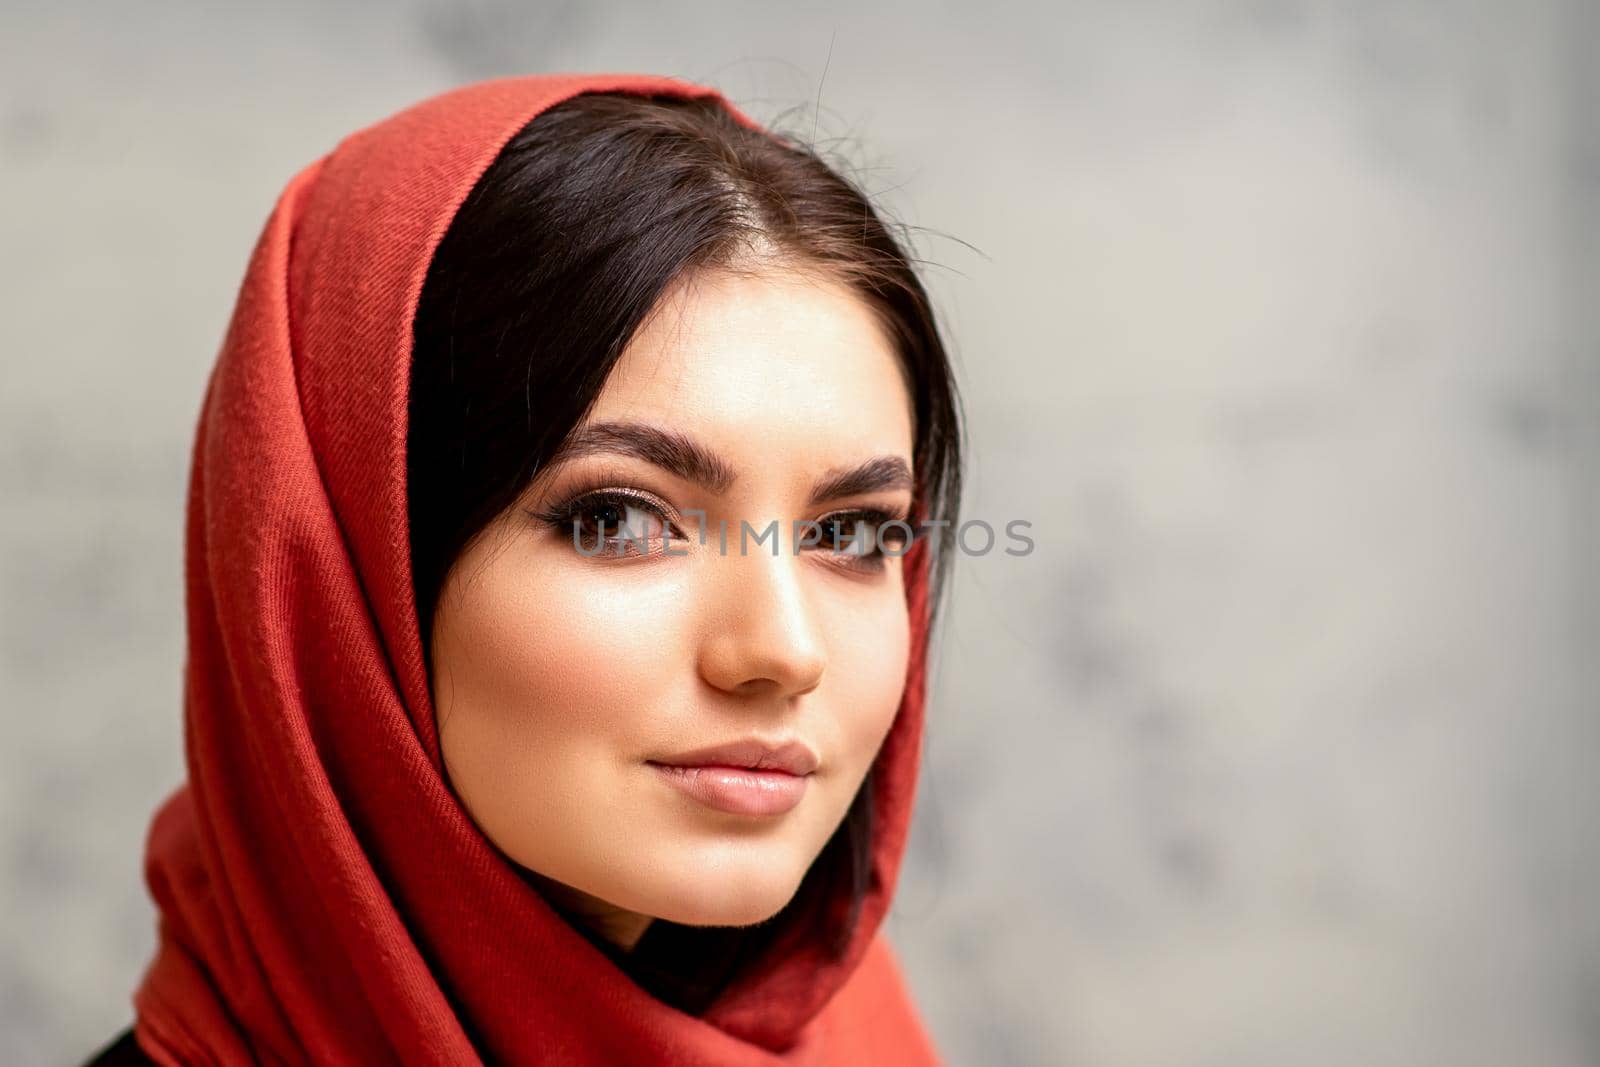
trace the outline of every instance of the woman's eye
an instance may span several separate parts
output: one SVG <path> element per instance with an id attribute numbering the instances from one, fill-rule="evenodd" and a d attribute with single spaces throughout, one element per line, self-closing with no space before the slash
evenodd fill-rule
<path id="1" fill-rule="evenodd" d="M 834 553 L 852 565 L 868 569 L 880 569 L 886 556 L 900 557 L 906 550 L 906 527 L 891 515 L 875 511 L 858 511 L 828 516 L 820 520 L 821 535 L 815 547 Z"/>
<path id="2" fill-rule="evenodd" d="M 651 544 L 673 537 L 671 524 L 657 507 L 636 496 L 619 494 L 591 494 L 573 501 L 543 518 L 571 539 L 575 548 L 587 556 L 620 556 L 649 554 Z"/>
<path id="3" fill-rule="evenodd" d="M 821 521 L 822 531 L 820 545 L 843 555 L 852 556 L 869 556 L 880 552 L 875 526 L 858 517 L 831 517 Z"/>

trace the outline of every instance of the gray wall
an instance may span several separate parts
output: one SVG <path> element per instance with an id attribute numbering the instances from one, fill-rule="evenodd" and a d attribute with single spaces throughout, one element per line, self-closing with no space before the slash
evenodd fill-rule
<path id="1" fill-rule="evenodd" d="M 490 75 L 560 69 L 643 69 L 715 82 L 759 117 L 816 120 L 919 239 L 959 355 L 973 435 L 971 515 L 1034 522 L 1034 555 L 964 560 L 939 656 L 920 818 L 892 931 L 935 1035 L 953 1064 L 1216 1065 L 1600 1064 L 1600 815 L 1597 519 L 1600 401 L 1596 269 L 1600 163 L 1595 66 L 1600 16 L 1581 1 L 1136 3 L 758 7 L 729 0 L 670 12 L 656 5 L 7 4 L 0 23 L 0 852 L 0 1043 L 7 1063 L 71 1062 L 122 1026 L 154 933 L 138 862 L 150 811 L 179 778 L 180 528 L 186 457 L 202 387 L 254 238 L 285 179 L 347 132 L 450 85 Z"/>

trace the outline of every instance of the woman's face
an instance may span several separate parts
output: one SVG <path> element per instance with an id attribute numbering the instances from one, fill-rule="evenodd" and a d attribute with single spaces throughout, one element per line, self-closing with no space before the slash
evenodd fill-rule
<path id="1" fill-rule="evenodd" d="M 902 697 L 909 641 L 899 544 L 891 526 L 881 552 L 863 552 L 876 521 L 905 516 L 911 502 L 912 410 L 895 352 L 866 306 L 841 285 L 796 273 L 734 274 L 710 271 L 674 289 L 632 341 L 564 453 L 454 562 L 436 610 L 431 656 L 440 739 L 450 781 L 480 829 L 510 858 L 549 881 L 551 890 L 631 944 L 650 917 L 697 925 L 743 925 L 769 918 L 785 905 L 849 808 L 890 726 Z M 815 520 L 822 528 L 798 531 L 809 544 L 796 551 L 795 520 Z"/>

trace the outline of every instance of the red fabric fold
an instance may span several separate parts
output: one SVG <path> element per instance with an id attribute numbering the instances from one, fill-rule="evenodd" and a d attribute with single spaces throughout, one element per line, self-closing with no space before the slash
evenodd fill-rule
<path id="1" fill-rule="evenodd" d="M 135 995 L 138 1042 L 161 1063 L 412 1064 L 930 1064 L 936 1059 L 880 930 L 905 848 L 919 762 L 926 641 L 926 558 L 919 545 L 905 560 L 913 639 L 905 698 L 876 766 L 873 882 L 851 948 L 838 962 L 801 936 L 745 974 L 701 1018 L 685 1014 L 646 994 L 552 910 L 488 843 L 449 790 L 441 770 L 408 563 L 405 442 L 412 321 L 430 257 L 462 201 L 505 143 L 542 110 L 584 91 L 714 97 L 745 125 L 760 128 L 710 88 L 660 76 L 540 75 L 479 83 L 432 98 L 350 136 L 287 183 L 255 247 L 202 406 L 191 462 L 185 557 L 188 646 L 183 685 L 187 782 L 157 812 L 147 842 L 146 879 L 159 911 L 159 949 Z"/>

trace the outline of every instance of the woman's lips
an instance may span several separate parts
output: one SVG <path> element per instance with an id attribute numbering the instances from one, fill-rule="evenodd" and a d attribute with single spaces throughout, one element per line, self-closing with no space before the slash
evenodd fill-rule
<path id="1" fill-rule="evenodd" d="M 799 775 L 777 770 L 719 765 L 683 766 L 651 762 L 651 766 L 672 785 L 694 799 L 714 809 L 733 814 L 760 816 L 778 815 L 790 811 L 799 804 L 806 790 L 810 775 Z"/>
<path id="2" fill-rule="evenodd" d="M 797 741 L 773 744 L 751 739 L 670 757 L 647 760 L 648 764 L 678 790 L 711 808 L 729 813 L 754 816 L 783 814 L 798 805 L 805 794 L 808 779 L 818 766 L 818 759 L 809 747 Z"/>

